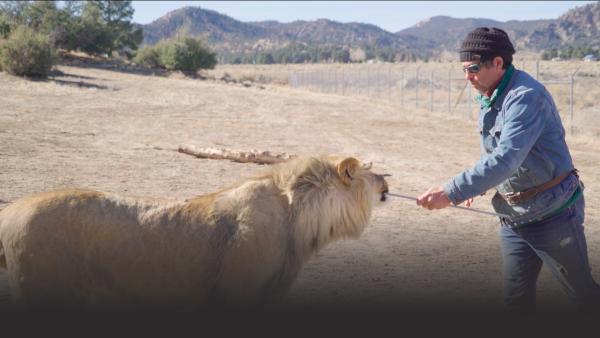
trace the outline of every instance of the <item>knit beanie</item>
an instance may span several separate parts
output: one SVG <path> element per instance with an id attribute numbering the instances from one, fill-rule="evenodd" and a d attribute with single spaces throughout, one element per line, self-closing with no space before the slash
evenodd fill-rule
<path id="1" fill-rule="evenodd" d="M 459 51 L 461 62 L 470 61 L 478 61 L 485 62 L 491 60 L 496 56 L 500 56 L 504 58 L 504 62 L 507 66 L 512 63 L 512 55 L 516 52 L 507 34 L 504 30 L 498 28 L 478 27 L 469 33 L 462 43 Z"/>

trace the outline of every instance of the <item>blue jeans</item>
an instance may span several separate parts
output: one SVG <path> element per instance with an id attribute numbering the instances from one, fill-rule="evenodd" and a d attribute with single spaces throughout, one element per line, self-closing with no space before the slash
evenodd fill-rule
<path id="1" fill-rule="evenodd" d="M 600 287 L 593 279 L 588 261 L 587 248 L 583 224 L 585 215 L 584 211 L 585 203 L 583 195 L 573 205 L 559 214 L 537 223 L 514 228 L 501 224 L 500 236 L 502 244 L 503 266 L 503 292 L 504 302 L 509 309 L 530 312 L 534 311 L 536 307 L 536 282 L 544 262 L 554 276 L 560 283 L 564 291 L 582 308 L 597 311 L 600 305 Z"/>

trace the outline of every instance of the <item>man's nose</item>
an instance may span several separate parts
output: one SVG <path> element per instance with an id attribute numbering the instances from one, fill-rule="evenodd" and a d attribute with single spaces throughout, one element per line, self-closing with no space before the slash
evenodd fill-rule
<path id="1" fill-rule="evenodd" d="M 473 78 L 474 74 L 467 71 L 466 73 L 465 71 L 465 79 L 467 80 L 471 80 Z"/>

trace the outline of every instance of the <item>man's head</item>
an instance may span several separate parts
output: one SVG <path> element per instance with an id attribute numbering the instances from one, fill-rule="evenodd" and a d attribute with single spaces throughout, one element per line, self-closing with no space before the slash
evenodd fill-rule
<path id="1" fill-rule="evenodd" d="M 506 68 L 512 64 L 512 56 L 515 52 L 514 48 L 506 32 L 497 28 L 479 27 L 469 33 L 462 43 L 459 51 L 460 57 L 466 77 L 471 83 L 474 88 L 483 93 L 493 91 L 501 79 Z"/>

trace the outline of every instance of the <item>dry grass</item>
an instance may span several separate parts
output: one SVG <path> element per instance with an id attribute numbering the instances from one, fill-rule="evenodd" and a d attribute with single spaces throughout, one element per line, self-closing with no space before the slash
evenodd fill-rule
<path id="1" fill-rule="evenodd" d="M 469 103 L 468 98 L 476 95 L 465 84 L 458 62 L 428 63 L 419 62 L 402 64 L 327 64 L 253 65 L 219 65 L 216 69 L 203 72 L 210 78 L 221 79 L 226 73 L 228 77 L 242 81 L 247 80 L 264 84 L 295 85 L 306 90 L 350 96 L 364 96 L 397 105 L 402 109 L 411 108 L 423 108 L 469 118 L 474 118 L 477 114 L 477 106 L 474 101 Z M 526 71 L 540 79 L 552 93 L 567 129 L 577 133 L 600 137 L 600 62 L 566 61 L 555 62 L 515 59 L 515 66 Z M 571 92 L 570 79 L 574 72 L 573 105 L 571 116 Z M 418 88 L 416 79 L 419 75 Z"/>

